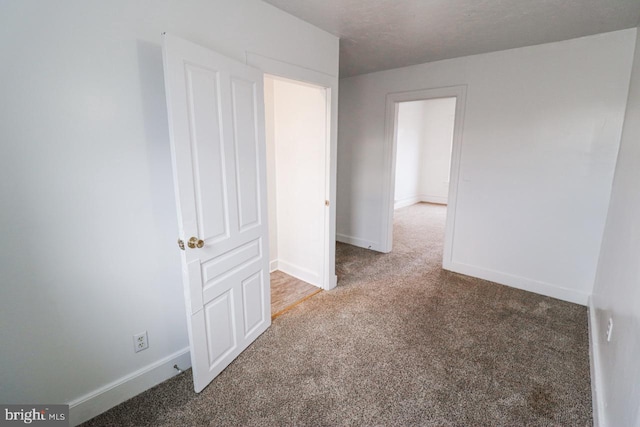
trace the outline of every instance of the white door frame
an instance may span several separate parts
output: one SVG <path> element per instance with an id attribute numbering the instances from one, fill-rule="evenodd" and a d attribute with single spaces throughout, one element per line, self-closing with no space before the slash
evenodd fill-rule
<path id="1" fill-rule="evenodd" d="M 335 288 L 337 284 L 337 277 L 335 273 L 336 210 L 335 203 L 336 199 L 337 147 L 338 77 L 273 59 L 255 53 L 247 52 L 246 64 L 258 68 L 265 74 L 320 86 L 325 88 L 327 103 L 327 119 L 328 127 L 326 148 L 326 182 L 325 189 L 326 199 L 330 202 L 325 215 L 324 268 L 324 282 L 321 288 L 328 290 Z"/>
<path id="2" fill-rule="evenodd" d="M 455 97 L 456 102 L 452 148 L 451 167 L 444 247 L 443 262 L 443 268 L 449 268 L 452 262 L 453 242 L 457 201 L 457 190 L 459 181 L 460 163 L 462 148 L 462 135 L 466 97 L 466 85 L 390 93 L 386 97 L 384 161 L 383 180 L 383 209 L 382 234 L 383 238 L 382 251 L 386 253 L 391 252 L 393 239 L 393 222 L 395 187 L 397 143 L 398 104 L 402 102 Z"/>

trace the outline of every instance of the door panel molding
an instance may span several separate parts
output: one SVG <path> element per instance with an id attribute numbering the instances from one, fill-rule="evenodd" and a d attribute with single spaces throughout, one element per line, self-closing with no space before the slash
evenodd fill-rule
<path id="1" fill-rule="evenodd" d="M 266 159 L 264 133 L 263 75 L 261 71 L 187 41 L 165 34 L 163 44 L 165 80 L 175 187 L 181 240 L 203 240 L 201 247 L 187 247 L 181 252 L 190 347 L 195 391 L 200 392 L 254 340 L 271 325 L 267 247 L 268 235 L 266 216 Z"/>

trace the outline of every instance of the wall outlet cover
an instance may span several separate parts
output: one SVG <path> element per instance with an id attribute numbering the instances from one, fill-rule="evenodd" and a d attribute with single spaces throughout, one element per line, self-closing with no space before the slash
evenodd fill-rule
<path id="1" fill-rule="evenodd" d="M 144 332 L 137 334 L 133 336 L 134 346 L 134 352 L 139 352 L 148 348 L 149 347 L 148 342 L 148 335 L 147 331 L 144 331 Z"/>

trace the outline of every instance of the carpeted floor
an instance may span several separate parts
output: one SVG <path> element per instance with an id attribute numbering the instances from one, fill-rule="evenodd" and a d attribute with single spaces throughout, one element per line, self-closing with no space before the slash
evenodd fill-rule
<path id="1" fill-rule="evenodd" d="M 265 426 L 422 425 L 445 426 L 586 426 L 592 424 L 586 308 L 477 279 L 443 271 L 440 267 L 445 213 L 443 206 L 421 204 L 396 211 L 393 254 L 381 254 L 339 243 L 337 251 L 338 289 L 318 294 L 277 318 L 269 329 L 200 394 L 194 394 L 190 370 L 89 421 L 86 426 L 123 425 L 184 426 L 192 425 L 229 426 Z"/>

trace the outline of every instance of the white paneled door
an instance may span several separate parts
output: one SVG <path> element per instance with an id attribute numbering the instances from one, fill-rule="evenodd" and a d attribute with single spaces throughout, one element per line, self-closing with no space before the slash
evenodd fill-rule
<path id="1" fill-rule="evenodd" d="M 184 40 L 168 35 L 164 35 L 164 69 L 180 235 L 184 250 L 182 254 L 184 286 L 195 392 L 200 392 L 253 341 L 271 325 L 269 284 L 264 125 L 263 75 L 261 71 Z"/>

